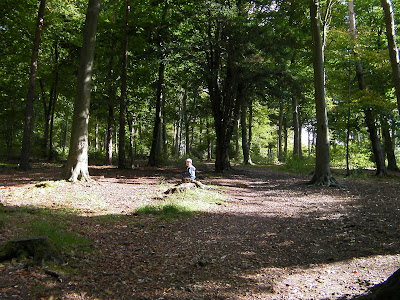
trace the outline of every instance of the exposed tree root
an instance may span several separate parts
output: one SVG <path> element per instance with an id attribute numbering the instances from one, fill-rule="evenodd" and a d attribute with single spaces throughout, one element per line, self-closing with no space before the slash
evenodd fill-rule
<path id="1" fill-rule="evenodd" d="M 314 173 L 314 175 L 310 182 L 308 183 L 311 185 L 321 186 L 332 187 L 341 187 L 341 185 L 333 176 L 329 175 L 318 176 L 318 178 Z"/>

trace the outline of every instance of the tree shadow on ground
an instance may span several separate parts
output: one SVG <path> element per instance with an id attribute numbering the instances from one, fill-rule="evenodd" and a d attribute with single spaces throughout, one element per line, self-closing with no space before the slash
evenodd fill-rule
<path id="1" fill-rule="evenodd" d="M 265 170 L 252 176 L 244 173 L 209 179 L 209 183 L 223 186 L 229 190 L 229 198 L 225 206 L 219 211 L 197 213 L 192 219 L 162 220 L 155 216 L 128 215 L 85 217 L 71 214 L 70 229 L 79 232 L 94 242 L 94 252 L 72 258 L 79 272 L 64 282 L 51 282 L 40 291 L 49 296 L 87 295 L 85 299 L 97 298 L 104 299 L 218 299 L 256 298 L 259 294 L 265 299 L 285 299 L 278 284 L 284 276 L 312 268 L 317 265 L 331 265 L 349 262 L 354 259 L 385 255 L 398 255 L 400 247 L 400 203 L 397 193 L 398 185 L 382 182 L 378 186 L 365 182 L 347 182 L 342 189 L 325 189 L 303 185 L 305 177 L 282 174 Z M 0 290 L 3 296 L 10 296 L 21 285 L 15 284 L 13 288 Z M 326 300 L 344 296 L 336 294 Z"/>

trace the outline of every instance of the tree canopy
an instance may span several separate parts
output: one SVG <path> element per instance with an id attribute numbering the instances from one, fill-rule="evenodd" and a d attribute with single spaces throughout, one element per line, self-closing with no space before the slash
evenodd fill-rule
<path id="1" fill-rule="evenodd" d="M 302 157 L 315 155 L 318 118 L 315 105 L 311 25 L 309 1 L 269 1 L 225 0 L 183 1 L 177 0 L 115 1 L 103 0 L 98 22 L 91 89 L 90 116 L 88 123 L 88 158 L 94 163 L 114 163 L 124 168 L 133 166 L 135 160 L 145 160 L 154 165 L 162 164 L 164 160 L 189 156 L 199 160 L 214 160 L 217 173 L 229 170 L 232 160 L 263 163 Z M 317 85 L 325 94 L 328 127 L 326 141 L 331 149 L 330 165 L 346 166 L 352 169 L 376 165 L 374 142 L 370 137 L 371 128 L 375 128 L 388 164 L 395 167 L 399 118 L 395 85 L 396 56 L 390 50 L 396 43 L 396 20 L 399 3 L 392 3 L 391 19 L 385 18 L 386 1 L 370 0 L 355 3 L 354 9 L 357 22 L 357 36 L 350 35 L 348 2 L 333 1 L 315 1 L 327 15 L 320 19 L 322 29 L 320 35 L 323 44 L 324 78 Z M 2 68 L 0 77 L 1 155 L 9 159 L 18 159 L 23 152 L 33 159 L 65 159 L 70 150 L 71 129 L 81 50 L 86 38 L 83 33 L 88 1 L 46 1 L 38 54 L 31 126 L 25 129 L 29 137 L 30 152 L 26 153 L 23 143 L 30 65 L 40 2 L 25 0 L 23 4 L 6 0 L 1 3 L 0 39 L 4 45 L 0 51 Z M 361 88 L 357 83 L 356 61 L 362 63 L 365 87 Z"/>

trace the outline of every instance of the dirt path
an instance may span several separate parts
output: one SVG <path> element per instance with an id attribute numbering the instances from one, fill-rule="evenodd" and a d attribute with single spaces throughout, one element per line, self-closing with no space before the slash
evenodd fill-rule
<path id="1" fill-rule="evenodd" d="M 11 206 L 36 205 L 55 208 L 64 207 L 80 208 L 71 228 L 93 241 L 93 252 L 78 259 L 72 267 L 79 269 L 79 276 L 71 276 L 59 283 L 40 269 L 24 269 L 22 263 L 0 264 L 0 299 L 7 299 L 76 299 L 346 299 L 361 293 L 374 284 L 382 281 L 400 267 L 400 205 L 398 180 L 377 180 L 359 181 L 341 179 L 344 188 L 325 189 L 306 185 L 307 177 L 272 171 L 266 168 L 236 167 L 232 174 L 218 177 L 208 171 L 211 166 L 203 166 L 200 172 L 204 178 L 202 183 L 218 186 L 227 197 L 225 204 L 216 206 L 207 212 L 197 214 L 192 218 L 169 222 L 161 221 L 155 217 L 135 215 L 134 210 L 139 204 L 150 203 L 164 190 L 179 180 L 179 171 L 173 168 L 154 169 L 140 168 L 132 171 L 95 167 L 89 172 L 97 182 L 86 186 L 61 182 L 49 193 L 33 187 L 33 183 L 57 177 L 58 170 L 45 167 L 27 173 L 0 171 L 1 200 L 4 205 Z M 11 237 L 13 230 L 1 230 L 0 243 Z M 107 222 L 104 216 L 110 214 L 122 216 Z"/>

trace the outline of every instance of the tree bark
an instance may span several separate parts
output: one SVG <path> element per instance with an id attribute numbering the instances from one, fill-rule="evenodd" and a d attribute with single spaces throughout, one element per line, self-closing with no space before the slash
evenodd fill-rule
<path id="1" fill-rule="evenodd" d="M 383 116 L 382 118 L 381 116 L 381 125 L 382 135 L 384 139 L 384 148 L 386 155 L 388 163 L 387 169 L 390 170 L 394 171 L 398 171 L 400 169 L 397 167 L 396 156 L 395 158 L 394 148 L 392 143 L 392 139 L 390 133 L 390 127 L 387 118 Z"/>
<path id="2" fill-rule="evenodd" d="M 321 30 L 319 10 L 319 4 L 318 0 L 310 0 L 310 12 L 313 47 L 313 58 L 314 80 L 314 85 L 316 106 L 317 128 L 316 157 L 315 172 L 310 184 L 329 186 L 337 184 L 331 174 L 330 167 L 330 157 L 328 124 L 327 111 L 325 99 L 324 64 L 324 60 L 323 45 L 321 37 Z"/>
<path id="3" fill-rule="evenodd" d="M 161 26 L 158 31 L 157 41 L 158 53 L 159 64 L 158 75 L 157 87 L 156 102 L 156 109 L 154 123 L 152 142 L 148 164 L 151 166 L 156 166 L 160 162 L 162 145 L 162 109 L 162 99 L 164 96 L 164 89 L 165 57 L 165 53 L 162 47 L 163 39 L 165 38 L 164 29 L 167 14 L 169 7 L 168 0 L 165 0 L 164 8 L 162 17 L 161 22 Z"/>
<path id="4" fill-rule="evenodd" d="M 182 108 L 183 120 L 185 131 L 185 153 L 186 155 L 190 155 L 190 142 L 189 125 L 187 107 L 187 92 L 186 87 L 183 87 L 182 102 Z"/>
<path id="5" fill-rule="evenodd" d="M 46 94 L 44 86 L 43 81 L 40 77 L 39 79 L 39 83 L 41 91 L 41 98 L 43 106 L 44 114 L 44 124 L 43 145 L 43 151 L 44 155 L 46 155 L 48 151 L 49 132 L 50 120 L 50 111 L 51 99 L 48 106 L 46 99 Z M 52 89 L 54 88 L 51 88 L 50 95 L 50 99 L 52 94 Z"/>
<path id="6" fill-rule="evenodd" d="M 364 110 L 365 119 L 370 137 L 373 152 L 377 171 L 376 170 L 376 175 L 381 176 L 387 175 L 387 170 L 385 164 L 384 154 L 382 148 L 379 136 L 378 136 L 376 127 L 374 110 L 370 107 L 365 107 Z M 361 61 L 358 59 L 356 50 L 354 54 L 356 57 L 355 63 L 356 65 L 356 72 L 358 83 L 359 89 L 363 91 L 367 91 L 366 85 L 363 72 L 363 67 Z M 348 1 L 349 12 L 350 30 L 351 37 L 354 42 L 357 34 L 355 18 L 354 5 L 352 0 Z"/>
<path id="7" fill-rule="evenodd" d="M 299 121 L 298 102 L 296 96 L 292 96 L 292 103 L 293 123 L 294 138 L 293 145 L 293 157 L 299 157 L 300 155 L 300 134 Z"/>
<path id="8" fill-rule="evenodd" d="M 64 178 L 74 182 L 79 179 L 86 180 L 90 180 L 88 168 L 88 126 L 90 103 L 90 96 L 92 76 L 97 25 L 98 21 L 98 17 L 100 12 L 101 0 L 89 0 L 85 24 L 83 31 L 83 43 L 81 51 L 76 93 L 74 105 L 73 121 L 72 125 L 70 147 L 67 161 L 64 172 Z"/>
<path id="9" fill-rule="evenodd" d="M 386 27 L 386 34 L 388 42 L 388 48 L 391 65 L 392 70 L 392 74 L 395 90 L 397 101 L 397 108 L 400 115 L 400 70 L 399 55 L 399 51 L 396 43 L 395 22 L 393 6 L 390 0 L 381 0 L 382 7 L 383 7 L 385 23 Z"/>
<path id="10" fill-rule="evenodd" d="M 111 33 L 110 38 L 110 54 L 109 59 L 108 82 L 109 86 L 108 95 L 108 115 L 107 119 L 106 138 L 105 146 L 106 148 L 105 165 L 112 165 L 113 147 L 113 136 L 114 114 L 114 106 L 116 95 L 114 87 L 114 39 L 114 35 L 115 34 Z M 115 23 L 115 10 L 114 13 L 114 18 L 113 22 Z"/>
<path id="11" fill-rule="evenodd" d="M 23 136 L 22 147 L 20 162 L 20 168 L 23 170 L 27 170 L 31 168 L 29 163 L 31 138 L 32 128 L 32 121 L 34 110 L 34 101 L 36 84 L 38 57 L 40 41 L 43 25 L 45 6 L 46 0 L 41 0 L 39 9 L 35 35 L 32 52 L 31 61 L 29 81 L 29 87 L 26 104 L 25 120 Z"/>
<path id="12" fill-rule="evenodd" d="M 125 122 L 127 91 L 127 72 L 128 50 L 128 35 L 129 27 L 130 5 L 130 0 L 126 0 L 125 28 L 124 31 L 124 46 L 122 58 L 121 88 L 120 104 L 119 121 L 119 139 L 118 164 L 118 168 L 123 169 L 126 167 L 126 160 L 125 162 L 126 157 L 125 146 L 126 141 L 125 136 Z"/>
<path id="13" fill-rule="evenodd" d="M 282 140 L 283 122 L 284 115 L 283 112 L 284 107 L 283 104 L 283 99 L 280 99 L 279 112 L 278 130 L 277 135 L 278 135 L 277 152 L 278 161 L 281 162 L 283 161 L 283 157 Z"/>
<path id="14" fill-rule="evenodd" d="M 242 141 L 243 163 L 246 165 L 250 164 L 250 156 L 248 138 L 247 132 L 248 128 L 247 123 L 247 110 L 248 102 L 244 93 L 244 88 L 243 90 L 242 84 L 239 84 L 238 89 L 238 98 L 240 98 L 241 108 L 241 116 L 240 121 L 241 125 Z"/>

